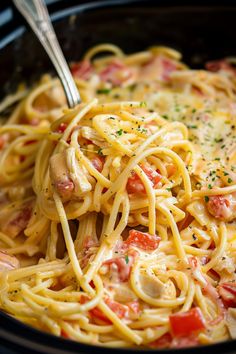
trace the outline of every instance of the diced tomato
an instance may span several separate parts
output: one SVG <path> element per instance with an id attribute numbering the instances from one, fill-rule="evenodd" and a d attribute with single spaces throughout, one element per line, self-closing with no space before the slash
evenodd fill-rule
<path id="1" fill-rule="evenodd" d="M 225 221 L 231 221 L 235 219 L 236 217 L 236 193 L 231 193 L 233 194 L 221 195 L 211 196 L 210 195 L 209 200 L 206 204 L 208 210 L 210 214 L 214 216 L 217 220 L 218 219 Z"/>
<path id="2" fill-rule="evenodd" d="M 125 282 L 128 281 L 134 261 L 136 254 L 129 252 L 127 252 L 129 253 L 121 257 L 117 257 L 115 258 L 109 259 L 102 264 L 107 265 L 108 265 L 112 271 L 116 271 L 118 277 L 121 282 Z"/>
<path id="3" fill-rule="evenodd" d="M 76 63 L 73 63 L 71 66 L 71 70 L 72 74 L 75 78 L 79 78 L 84 80 L 88 80 L 91 76 L 92 72 L 92 66 L 90 62 L 86 60 Z"/>
<path id="4" fill-rule="evenodd" d="M 184 348 L 191 347 L 199 345 L 199 341 L 197 337 L 193 335 L 186 337 L 177 337 L 172 340 L 170 348 Z"/>
<path id="5" fill-rule="evenodd" d="M 206 69 L 213 72 L 217 72 L 221 70 L 228 71 L 232 72 L 235 76 L 236 72 L 235 68 L 227 61 L 228 60 L 223 59 L 224 60 L 219 60 L 211 61 L 207 62 L 205 66 L 206 66 Z"/>
<path id="6" fill-rule="evenodd" d="M 149 344 L 150 347 L 153 348 L 157 348 L 162 349 L 171 347 L 172 337 L 170 333 L 165 333 L 165 334 L 161 336 L 161 337 L 150 343 Z"/>
<path id="7" fill-rule="evenodd" d="M 226 308 L 231 307 L 236 307 L 236 283 L 228 282 L 227 283 L 223 283 L 219 285 L 218 290 L 224 304 Z"/>
<path id="8" fill-rule="evenodd" d="M 142 181 L 138 175 L 134 172 L 133 172 L 131 176 L 128 179 L 126 187 L 127 191 L 129 194 L 136 193 L 141 194 L 145 194 L 146 192 L 145 188 Z M 152 183 L 153 184 L 153 188 L 158 188 L 159 184 L 160 180 L 161 182 L 162 177 L 158 172 L 147 166 L 141 166 L 141 167 L 149 179 Z"/>
<path id="9" fill-rule="evenodd" d="M 211 300 L 211 301 L 215 302 L 218 308 L 218 316 L 214 319 L 209 322 L 210 325 L 214 325 L 220 322 L 224 317 L 225 312 L 225 308 L 223 303 L 219 296 L 217 289 L 210 283 L 206 277 L 202 272 L 198 260 L 195 256 L 188 258 L 189 264 L 191 268 L 193 277 L 198 283 L 201 287 L 205 295 L 206 294 Z"/>
<path id="10" fill-rule="evenodd" d="M 156 171 L 151 168 L 147 166 L 142 166 L 142 168 L 145 173 L 150 180 L 153 184 L 153 187 L 156 188 L 158 187 L 159 182 L 160 182 L 162 177 L 157 169 L 157 171 Z"/>
<path id="11" fill-rule="evenodd" d="M 6 138 L 5 140 L 4 136 L 0 136 L 0 150 L 3 148 L 6 142 Z"/>
<path id="12" fill-rule="evenodd" d="M 194 218 L 190 213 L 186 212 L 185 218 L 178 223 L 178 227 L 179 231 L 183 230 L 189 226 L 194 219 Z"/>
<path id="13" fill-rule="evenodd" d="M 129 79 L 132 75 L 132 74 L 131 70 L 120 61 L 116 59 L 109 64 L 108 65 L 105 69 L 100 72 L 100 77 L 103 82 L 109 82 L 113 84 L 115 86 L 119 86 L 123 82 Z"/>
<path id="14" fill-rule="evenodd" d="M 102 321 L 108 323 L 106 324 L 110 324 L 111 322 L 99 308 L 96 307 L 90 310 L 89 309 L 89 313 L 92 318 L 96 318 Z M 80 303 L 83 304 L 87 303 L 89 300 L 88 296 L 82 295 L 80 299 Z"/>
<path id="15" fill-rule="evenodd" d="M 37 142 L 37 140 L 29 140 L 24 143 L 25 146 L 33 144 Z"/>
<path id="16" fill-rule="evenodd" d="M 68 177 L 66 180 L 62 181 L 56 181 L 55 186 L 60 196 L 62 196 L 67 199 L 71 199 L 70 198 L 75 187 L 73 181 L 71 181 Z"/>
<path id="17" fill-rule="evenodd" d="M 66 129 L 68 125 L 68 124 L 63 122 L 61 123 L 60 124 L 57 129 L 56 131 L 59 133 L 64 133 L 64 132 Z"/>
<path id="18" fill-rule="evenodd" d="M 101 173 L 102 172 L 105 161 L 105 158 L 101 156 L 96 156 L 94 157 L 93 157 L 91 161 L 93 165 L 95 168 L 96 169 Z"/>
<path id="19" fill-rule="evenodd" d="M 149 344 L 150 347 L 153 348 L 163 349 L 172 348 L 185 348 L 195 346 L 199 344 L 199 343 L 198 339 L 194 336 L 193 335 L 186 337 L 180 337 L 172 338 L 171 334 L 170 333 L 166 333 L 158 339 L 157 340 L 150 343 Z"/>
<path id="20" fill-rule="evenodd" d="M 202 314 L 200 308 L 196 307 L 186 312 L 178 313 L 169 316 L 170 323 L 172 335 L 176 337 L 187 336 L 195 332 L 203 331 L 206 327 L 205 326 L 204 319 Z"/>
<path id="21" fill-rule="evenodd" d="M 163 56 L 159 55 L 155 56 L 148 62 L 143 65 L 140 74 L 140 78 L 143 82 L 143 80 L 147 81 L 154 80 L 161 80 L 166 82 L 170 80 L 170 75 L 172 72 L 177 70 L 177 66 L 175 61 Z"/>
<path id="22" fill-rule="evenodd" d="M 145 188 L 141 180 L 138 175 L 134 172 L 133 171 L 131 177 L 129 177 L 127 183 L 126 188 L 128 193 L 131 194 L 142 194 L 146 193 Z"/>
<path id="23" fill-rule="evenodd" d="M 106 297 L 105 300 L 104 300 L 107 305 L 119 318 L 123 318 L 128 315 L 128 307 L 117 302 L 113 300 L 108 297 Z M 106 323 L 106 324 L 110 324 L 112 323 L 102 311 L 97 307 L 96 307 L 88 311 L 93 319 L 97 319 L 102 321 Z M 89 301 L 89 298 L 86 296 L 82 295 L 80 299 L 80 303 L 83 304 Z"/>
<path id="24" fill-rule="evenodd" d="M 162 76 L 163 81 L 168 81 L 170 79 L 170 75 L 172 72 L 177 70 L 177 68 L 176 63 L 172 60 L 168 58 L 162 58 L 162 65 L 163 69 Z"/>
<path id="25" fill-rule="evenodd" d="M 95 307 L 95 308 L 89 311 L 90 314 L 92 318 L 98 319 L 108 324 L 111 324 L 112 323 L 107 317 L 99 308 Z"/>
<path id="26" fill-rule="evenodd" d="M 21 233 L 27 226 L 31 216 L 32 212 L 32 204 L 33 203 L 29 202 L 28 203 L 24 203 L 20 208 L 9 215 L 3 213 L 1 218 L 0 221 L 0 226 L 2 231 L 7 233 L 10 237 L 15 237 Z"/>
<path id="27" fill-rule="evenodd" d="M 230 203 L 228 199 L 225 197 L 221 195 L 217 195 L 219 196 L 213 196 L 209 197 L 209 201 L 207 203 L 207 207 L 209 212 L 216 218 L 224 220 L 226 217 L 227 219 L 228 212 L 229 206 L 230 208 Z"/>
<path id="28" fill-rule="evenodd" d="M 94 289 L 95 289 L 95 286 L 93 281 L 92 279 L 89 283 L 90 286 Z"/>
<path id="29" fill-rule="evenodd" d="M 61 329 L 61 336 L 67 339 L 71 338 L 70 337 L 67 332 L 63 329 Z"/>
<path id="30" fill-rule="evenodd" d="M 208 275 L 215 281 L 217 281 L 217 284 L 220 280 L 220 276 L 214 269 L 210 269 L 207 273 L 207 275 Z"/>
<path id="31" fill-rule="evenodd" d="M 123 318 L 127 316 L 128 314 L 128 307 L 124 305 L 120 304 L 120 303 L 110 299 L 108 296 L 105 300 L 105 302 L 108 306 L 119 318 Z"/>
<path id="32" fill-rule="evenodd" d="M 139 231 L 132 229 L 134 230 L 130 230 L 129 235 L 127 239 L 124 243 L 127 245 L 131 246 L 135 246 L 142 249 L 147 250 L 154 250 L 158 248 L 161 239 L 159 236 L 155 235 L 150 235 L 150 234 Z"/>
<path id="33" fill-rule="evenodd" d="M 216 248 L 215 244 L 216 243 L 212 240 L 209 247 L 210 250 L 214 250 Z"/>

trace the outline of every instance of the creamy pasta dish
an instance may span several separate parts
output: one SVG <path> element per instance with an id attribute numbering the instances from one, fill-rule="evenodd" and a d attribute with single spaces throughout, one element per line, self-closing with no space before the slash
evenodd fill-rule
<path id="1" fill-rule="evenodd" d="M 233 58 L 206 63 L 206 70 L 191 70 L 182 62 L 180 53 L 167 47 L 153 47 L 141 52 L 126 56 L 117 46 L 106 44 L 96 46 L 87 52 L 82 61 L 71 63 L 71 70 L 83 102 L 73 109 L 68 109 L 60 81 L 46 74 L 31 90 L 21 85 L 16 93 L 7 97 L 0 105 L 0 111 L 15 106 L 6 122 L 0 126 L 0 308 L 15 318 L 38 329 L 79 342 L 111 347 L 175 348 L 205 344 L 236 338 L 236 98 L 236 71 Z"/>

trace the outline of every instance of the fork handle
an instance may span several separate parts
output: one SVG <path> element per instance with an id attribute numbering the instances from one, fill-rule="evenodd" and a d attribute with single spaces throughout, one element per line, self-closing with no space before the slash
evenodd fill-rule
<path id="1" fill-rule="evenodd" d="M 80 95 L 63 54 L 59 44 L 51 22 L 47 8 L 43 0 L 13 0 L 16 7 L 26 20 L 40 41 L 50 58 L 55 68 L 63 86 L 69 107 L 72 108 L 81 102 Z"/>

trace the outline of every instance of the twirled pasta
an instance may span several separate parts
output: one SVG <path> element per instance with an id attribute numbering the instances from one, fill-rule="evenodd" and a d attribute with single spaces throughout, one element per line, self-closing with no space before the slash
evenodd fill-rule
<path id="1" fill-rule="evenodd" d="M 182 55 L 172 49 L 164 47 L 154 47 L 136 54 L 126 55 L 118 48 L 108 43 L 93 48 L 86 54 L 82 62 L 72 64 L 71 69 L 84 102 L 73 109 L 67 109 L 63 92 L 58 80 L 45 75 L 39 84 L 29 92 L 21 91 L 2 102 L 2 109 L 20 99 L 19 103 L 6 123 L 0 127 L 0 183 L 1 187 L 0 236 L 0 305 L 2 309 L 18 319 L 37 328 L 85 343 L 116 347 L 177 347 L 212 343 L 235 337 L 236 304 L 235 267 L 235 219 L 236 215 L 235 154 L 235 68 L 227 61 L 207 64 L 210 71 L 188 69 L 180 60 Z M 111 55 L 95 57 L 109 51 Z"/>

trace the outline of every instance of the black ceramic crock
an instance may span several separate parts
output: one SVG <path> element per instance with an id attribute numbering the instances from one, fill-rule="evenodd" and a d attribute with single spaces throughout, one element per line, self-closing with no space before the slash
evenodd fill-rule
<path id="1" fill-rule="evenodd" d="M 110 42 L 120 46 L 125 52 L 130 53 L 141 50 L 152 45 L 166 45 L 175 48 L 183 53 L 183 60 L 192 67 L 198 68 L 203 66 L 207 60 L 217 59 L 227 56 L 236 55 L 235 25 L 236 21 L 236 1 L 225 1 L 218 5 L 212 1 L 142 0 L 119 0 L 89 1 L 83 2 L 74 0 L 48 0 L 48 6 L 54 22 L 54 26 L 67 60 L 79 60 L 84 52 L 90 47 L 99 43 Z M 0 96 L 1 100 L 7 93 L 14 91 L 19 82 L 26 81 L 29 85 L 43 73 L 53 71 L 51 64 L 37 40 L 28 28 L 9 0 L 5 1 L 1 0 L 0 5 Z M 4 354 L 11 350 L 15 353 L 34 354 L 87 354 L 91 353 L 118 354 L 126 354 L 139 351 L 150 354 L 153 350 L 106 348 L 82 344 L 40 332 L 15 320 L 0 311 L 0 353 Z M 178 350 L 154 350 L 159 353 L 173 353 L 180 352 L 184 354 L 205 353 L 223 354 L 230 353 L 236 353 L 236 340 L 212 345 Z"/>

